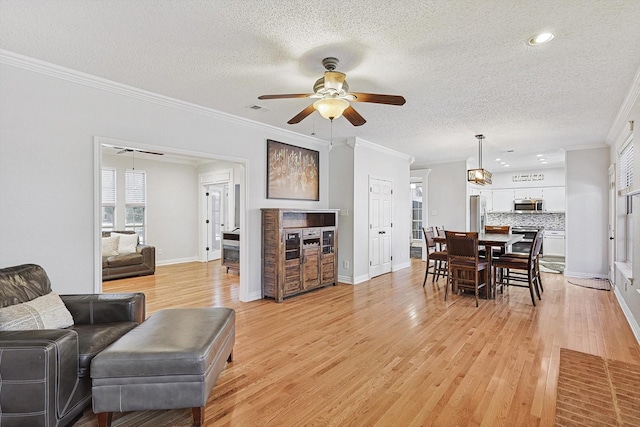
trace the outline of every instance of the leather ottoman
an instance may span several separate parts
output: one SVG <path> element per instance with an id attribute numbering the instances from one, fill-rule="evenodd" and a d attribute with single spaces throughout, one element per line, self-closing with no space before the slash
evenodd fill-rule
<path id="1" fill-rule="evenodd" d="M 94 358 L 91 365 L 93 412 L 97 414 L 99 426 L 110 426 L 113 412 L 145 410 L 159 410 L 191 407 L 193 411 L 194 425 L 202 425 L 207 398 L 226 362 L 231 362 L 235 335 L 235 311 L 228 308 L 184 308 L 158 311 L 141 324 L 126 334 Z"/>

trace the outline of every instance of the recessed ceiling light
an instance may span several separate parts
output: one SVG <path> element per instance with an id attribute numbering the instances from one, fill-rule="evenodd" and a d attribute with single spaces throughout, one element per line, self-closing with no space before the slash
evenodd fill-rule
<path id="1" fill-rule="evenodd" d="M 510 167 L 510 165 L 506 164 L 505 163 L 504 167 Z"/>
<path id="2" fill-rule="evenodd" d="M 546 161 L 542 161 L 541 164 L 547 164 L 547 162 Z"/>
<path id="3" fill-rule="evenodd" d="M 503 161 L 499 163 L 502 165 L 505 165 L 506 163 L 507 162 Z"/>
<path id="4" fill-rule="evenodd" d="M 533 37 L 529 40 L 529 44 L 532 45 L 540 45 L 546 43 L 550 41 L 555 37 L 552 33 L 542 33 Z"/>
<path id="5" fill-rule="evenodd" d="M 502 160 L 500 158 L 496 158 L 495 161 L 499 162 Z"/>
<path id="6" fill-rule="evenodd" d="M 536 157 L 543 157 L 543 154 L 537 154 Z"/>
<path id="7" fill-rule="evenodd" d="M 542 162 L 546 161 L 546 159 L 544 158 L 539 158 L 538 160 Z"/>

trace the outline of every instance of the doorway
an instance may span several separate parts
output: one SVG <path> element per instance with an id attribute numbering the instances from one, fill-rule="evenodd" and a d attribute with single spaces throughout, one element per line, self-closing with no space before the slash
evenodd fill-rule
<path id="1" fill-rule="evenodd" d="M 237 170 L 234 190 L 239 196 L 225 206 L 220 204 L 220 230 L 216 233 L 221 236 L 225 218 L 232 218 L 232 226 L 247 228 L 246 201 L 247 170 L 246 161 L 242 159 L 218 158 L 213 154 L 188 151 L 148 145 L 102 137 L 94 137 L 94 187 L 95 191 L 94 228 L 98 237 L 101 233 L 102 219 L 100 214 L 102 206 L 101 193 L 103 158 L 103 149 L 114 150 L 114 147 L 125 147 L 136 151 L 136 159 L 143 158 L 143 154 L 153 157 L 158 163 L 158 171 L 164 167 L 160 163 L 166 164 L 166 169 L 172 173 L 165 174 L 162 188 L 172 189 L 181 188 L 185 189 L 191 185 L 195 194 L 192 200 L 196 203 L 190 213 L 183 208 L 184 205 L 170 206 L 168 210 L 164 208 L 155 208 L 155 215 L 160 216 L 165 223 L 157 224 L 158 217 L 154 218 L 154 230 L 153 241 L 161 240 L 165 236 L 163 244 L 156 247 L 156 256 L 161 261 L 155 265 L 163 265 L 162 254 L 168 261 L 163 264 L 170 264 L 206 260 L 193 252 L 190 248 L 204 247 L 199 229 L 193 233 L 187 233 L 194 239 L 181 247 L 183 251 L 174 256 L 168 252 L 177 247 L 163 232 L 170 228 L 181 230 L 182 220 L 195 222 L 204 212 L 197 188 L 204 188 L 195 177 L 190 185 L 186 177 L 183 182 L 173 180 L 172 172 L 179 168 L 184 170 L 186 165 L 193 168 L 206 170 L 208 164 L 212 170 L 226 162 L 230 171 Z M 102 270 L 101 241 L 99 237 L 94 240 L 94 292 L 102 293 Z M 249 301 L 248 266 L 240 264 L 240 275 L 234 275 L 239 281 L 239 301 Z M 230 187 L 228 179 L 222 182 L 207 183 L 218 186 L 225 195 Z M 245 258 L 246 245 L 240 245 L 240 257 Z M 158 203 L 157 192 L 149 199 L 154 199 L 153 203 Z M 164 248 L 164 254 L 157 253 Z M 217 232 L 212 230 L 211 237 Z M 235 215 L 235 206 L 239 215 Z"/>

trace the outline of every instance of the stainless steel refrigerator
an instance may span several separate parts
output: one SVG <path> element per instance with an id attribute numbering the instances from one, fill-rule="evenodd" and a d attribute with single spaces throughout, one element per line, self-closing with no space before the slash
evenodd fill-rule
<path id="1" fill-rule="evenodd" d="M 484 196 L 476 195 L 472 195 L 470 198 L 470 231 L 484 232 L 484 228 L 486 223 L 486 200 Z"/>

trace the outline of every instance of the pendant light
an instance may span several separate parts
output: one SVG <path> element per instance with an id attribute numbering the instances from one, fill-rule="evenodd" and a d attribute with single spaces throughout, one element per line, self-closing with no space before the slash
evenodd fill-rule
<path id="1" fill-rule="evenodd" d="M 481 134 L 475 136 L 479 142 L 479 167 L 476 169 L 472 169 L 468 170 L 468 182 L 474 183 L 480 185 L 492 184 L 492 175 L 489 171 L 482 168 L 482 142 L 485 137 Z"/>

